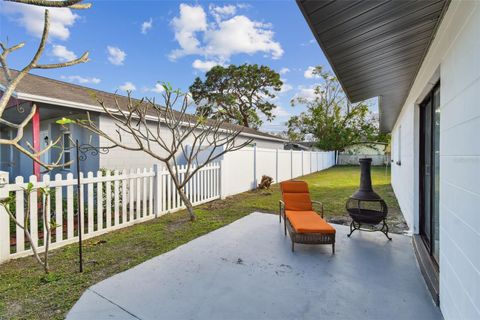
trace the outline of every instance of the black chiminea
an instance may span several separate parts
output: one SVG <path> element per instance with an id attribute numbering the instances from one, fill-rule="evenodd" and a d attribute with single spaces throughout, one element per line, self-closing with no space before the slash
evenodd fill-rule
<path id="1" fill-rule="evenodd" d="M 352 219 L 350 226 L 350 233 L 348 237 L 356 230 L 371 231 L 380 231 L 385 234 L 388 239 L 392 241 L 392 238 L 388 236 L 388 226 L 385 221 L 388 212 L 388 208 L 385 202 L 377 193 L 373 191 L 371 179 L 371 158 L 363 158 L 359 160 L 361 172 L 360 187 L 348 200 L 346 204 L 346 209 Z M 362 225 L 367 225 L 371 227 L 367 229 L 362 228 Z M 381 228 L 377 228 L 376 225 L 380 224 L 383 221 Z"/>

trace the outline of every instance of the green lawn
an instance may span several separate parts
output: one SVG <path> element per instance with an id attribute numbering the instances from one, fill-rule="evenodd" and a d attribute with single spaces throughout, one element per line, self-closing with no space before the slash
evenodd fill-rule
<path id="1" fill-rule="evenodd" d="M 277 212 L 278 202 L 280 196 L 278 186 L 274 185 L 271 193 L 253 191 L 203 205 L 195 209 L 199 219 L 192 223 L 188 219 L 185 211 L 169 214 L 157 219 L 120 230 L 86 241 L 84 252 L 86 264 L 84 274 L 77 273 L 77 246 L 71 245 L 51 252 L 51 267 L 53 271 L 48 280 L 44 278 L 41 269 L 31 257 L 15 260 L 0 266 L 0 319 L 62 319 L 86 288 L 102 280 L 170 250 L 193 239 L 230 223 L 254 211 Z M 359 178 L 359 167 L 336 167 L 331 169 L 303 177 L 310 185 L 312 197 L 325 203 L 325 215 L 330 220 L 347 223 L 345 212 L 345 200 L 358 188 Z M 385 199 L 390 208 L 390 223 L 399 225 L 397 232 L 401 230 L 403 221 L 390 185 L 390 177 L 383 168 L 372 168 L 372 177 L 375 190 Z"/>

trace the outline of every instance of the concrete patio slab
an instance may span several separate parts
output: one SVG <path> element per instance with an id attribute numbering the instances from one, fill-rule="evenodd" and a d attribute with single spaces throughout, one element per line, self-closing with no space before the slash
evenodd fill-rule
<path id="1" fill-rule="evenodd" d="M 393 241 L 388 241 L 382 233 L 355 232 L 350 239 L 346 237 L 348 227 L 336 225 L 337 233 L 336 255 L 331 255 L 331 246 L 296 245 L 295 253 L 290 252 L 290 238 L 283 235 L 283 227 L 278 222 L 278 216 L 253 212 L 248 216 L 135 267 L 96 284 L 86 291 L 68 314 L 66 319 L 294 319 L 442 319 L 441 313 L 433 303 L 415 260 L 410 237 L 392 234 Z"/>

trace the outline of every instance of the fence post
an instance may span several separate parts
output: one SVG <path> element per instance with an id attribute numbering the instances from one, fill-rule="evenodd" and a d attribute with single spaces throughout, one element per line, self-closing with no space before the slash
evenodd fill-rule
<path id="1" fill-rule="evenodd" d="M 219 178 L 220 198 L 222 199 L 225 199 L 227 194 L 227 190 L 226 183 L 227 182 L 226 178 L 225 159 L 225 154 L 220 162 L 219 173 L 220 177 Z"/>
<path id="2" fill-rule="evenodd" d="M 291 173 L 291 179 L 293 179 L 293 150 L 289 150 L 291 151 L 290 161 L 291 171 L 290 169 Z"/>
<path id="3" fill-rule="evenodd" d="M 313 169 L 313 164 L 312 166 L 313 162 L 312 157 L 314 154 L 311 150 L 310 153 L 310 173 L 315 172 L 315 169 Z"/>
<path id="4" fill-rule="evenodd" d="M 303 177 L 304 173 L 304 152 L 302 149 L 301 154 L 301 165 L 302 171 L 301 169 L 302 175 Z"/>
<path id="5" fill-rule="evenodd" d="M 276 173 L 275 182 L 278 183 L 279 183 L 278 179 L 279 165 L 279 149 L 276 149 Z"/>
<path id="6" fill-rule="evenodd" d="M 10 253 L 10 220 L 8 215 L 3 206 L 0 206 L 0 263 L 8 260 Z M 0 171 L 0 201 L 6 198 L 9 196 L 7 187 L 6 187 L 9 181 L 9 172 Z"/>
<path id="7" fill-rule="evenodd" d="M 257 185 L 257 148 L 255 143 L 253 149 L 254 157 L 253 162 L 254 160 L 253 167 L 254 171 L 253 188 L 251 189 L 256 189 Z"/>
<path id="8" fill-rule="evenodd" d="M 156 164 L 154 164 L 153 167 L 154 176 L 153 181 L 153 192 L 154 214 L 156 218 L 158 217 L 161 212 L 161 201 L 162 201 L 161 197 L 162 193 L 161 186 L 161 176 L 159 166 Z"/>

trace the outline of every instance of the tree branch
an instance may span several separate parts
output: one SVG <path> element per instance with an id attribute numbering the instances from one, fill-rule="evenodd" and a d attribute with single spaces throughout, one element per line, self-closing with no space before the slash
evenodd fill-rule
<path id="1" fill-rule="evenodd" d="M 77 9 L 81 10 L 84 9 L 88 9 L 91 7 L 91 3 L 83 3 L 85 4 L 80 3 L 84 0 L 69 0 L 59 1 L 39 0 L 4 0 L 4 1 L 24 4 L 38 6 L 56 8 L 64 8 Z"/>
<path id="2" fill-rule="evenodd" d="M 74 120 L 77 125 L 94 133 L 112 143 L 114 147 L 143 152 L 164 163 L 168 171 L 172 176 L 173 183 L 182 200 L 186 205 L 192 219 L 195 217 L 192 204 L 183 190 L 196 173 L 208 164 L 218 159 L 228 152 L 236 151 L 250 144 L 252 139 L 237 144 L 236 140 L 241 133 L 242 129 L 228 129 L 223 127 L 224 122 L 220 120 L 208 120 L 202 117 L 195 117 L 187 114 L 188 102 L 188 96 L 177 91 L 167 89 L 164 95 L 164 107 L 161 108 L 150 99 L 133 100 L 129 92 L 126 104 L 122 108 L 116 98 L 114 107 L 110 108 L 102 101 L 98 101 L 107 116 L 111 119 L 119 134 L 118 139 L 110 132 L 106 132 L 96 126 L 89 116 L 87 120 Z M 179 156 L 184 156 L 182 160 L 186 162 L 180 177 Z M 121 135 L 129 136 L 128 143 L 121 141 Z M 151 121 L 146 118 L 154 117 Z"/>

